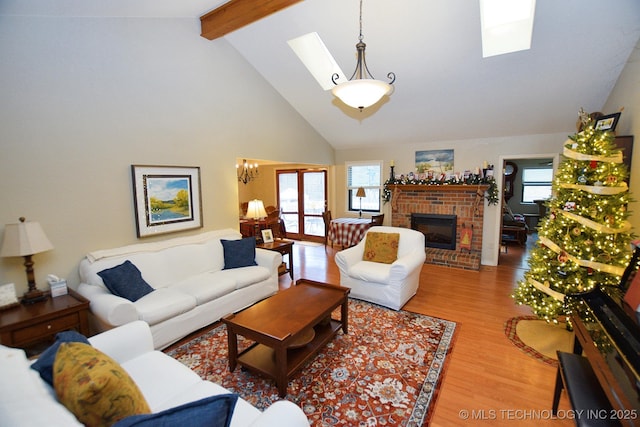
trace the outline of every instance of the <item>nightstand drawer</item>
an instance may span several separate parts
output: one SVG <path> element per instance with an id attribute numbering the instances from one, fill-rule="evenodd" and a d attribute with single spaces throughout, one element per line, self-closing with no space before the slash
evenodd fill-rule
<path id="1" fill-rule="evenodd" d="M 23 328 L 12 331 L 12 341 L 15 346 L 19 346 L 23 344 L 35 341 L 45 337 L 52 336 L 59 332 L 71 329 L 77 329 L 80 324 L 79 316 L 77 312 L 64 316 Z"/>

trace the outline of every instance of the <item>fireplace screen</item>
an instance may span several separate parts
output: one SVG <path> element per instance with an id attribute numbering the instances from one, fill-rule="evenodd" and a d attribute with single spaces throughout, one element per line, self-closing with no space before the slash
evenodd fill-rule
<path id="1" fill-rule="evenodd" d="M 411 228 L 421 232 L 425 235 L 425 247 L 456 250 L 456 231 L 457 215 L 423 214 L 411 214 Z"/>

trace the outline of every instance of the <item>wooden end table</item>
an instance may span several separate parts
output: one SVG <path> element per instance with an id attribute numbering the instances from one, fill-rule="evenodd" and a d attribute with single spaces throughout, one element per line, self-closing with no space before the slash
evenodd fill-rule
<path id="1" fill-rule="evenodd" d="M 284 274 L 289 273 L 291 280 L 294 280 L 292 247 L 295 241 L 284 239 L 277 239 L 272 242 L 268 243 L 257 243 L 256 247 L 281 253 L 283 256 L 288 254 L 288 261 L 287 268 L 280 272 L 280 275 Z"/>
<path id="2" fill-rule="evenodd" d="M 69 330 L 75 330 L 88 337 L 89 333 L 88 315 L 90 302 L 69 288 L 69 294 L 56 297 L 49 297 L 44 301 L 27 305 L 23 304 L 4 310 L 0 312 L 0 343 L 7 346 L 27 349 L 40 342 L 51 341 L 58 332 Z M 37 354 L 37 350 L 27 353 Z"/>
<path id="3" fill-rule="evenodd" d="M 225 316 L 221 321 L 227 326 L 230 370 L 234 371 L 238 364 L 275 380 L 280 397 L 286 396 L 288 382 L 292 375 L 303 367 L 328 342 L 342 329 L 343 333 L 348 333 L 348 300 L 349 288 L 303 279 L 299 279 L 295 285 L 238 313 Z M 238 354 L 237 335 L 256 341 L 253 345 Z M 330 314 L 341 305 L 341 319 L 333 319 Z M 300 338 L 311 337 L 309 342 L 300 343 Z"/>

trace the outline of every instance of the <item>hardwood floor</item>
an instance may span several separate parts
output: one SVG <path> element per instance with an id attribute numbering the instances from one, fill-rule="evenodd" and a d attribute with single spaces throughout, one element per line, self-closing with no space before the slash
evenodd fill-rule
<path id="1" fill-rule="evenodd" d="M 501 426 L 570 426 L 574 423 L 565 412 L 564 418 L 551 418 L 550 411 L 556 372 L 555 368 L 529 357 L 510 342 L 504 334 L 504 322 L 511 317 L 532 314 L 527 306 L 516 306 L 510 295 L 517 282 L 527 268 L 525 247 L 509 246 L 507 253 L 501 255 L 499 267 L 482 266 L 479 272 L 425 264 L 422 270 L 419 291 L 402 309 L 458 322 L 458 326 L 453 346 L 430 426 L 482 425 Z M 333 258 L 338 248 L 300 244 L 294 244 L 294 271 L 296 279 L 305 278 L 339 284 L 339 273 Z M 560 414 L 571 408 L 564 394 L 560 404 Z M 291 286 L 289 275 L 280 277 L 280 288 Z M 536 236 L 529 236 L 528 245 L 535 243 Z"/>

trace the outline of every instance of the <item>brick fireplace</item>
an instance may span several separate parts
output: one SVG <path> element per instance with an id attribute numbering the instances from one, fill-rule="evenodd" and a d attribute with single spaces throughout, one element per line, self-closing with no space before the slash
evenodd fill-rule
<path id="1" fill-rule="evenodd" d="M 425 247 L 427 263 L 437 264 L 472 270 L 479 270 L 482 252 L 483 217 L 484 213 L 484 193 L 488 186 L 484 185 L 393 185 L 389 187 L 392 192 L 391 206 L 392 210 L 392 226 L 411 228 L 411 214 L 422 214 L 455 215 L 457 220 L 456 229 L 456 250 Z M 461 249 L 460 239 L 464 229 L 472 228 L 471 250 Z"/>

